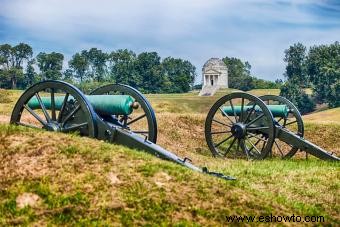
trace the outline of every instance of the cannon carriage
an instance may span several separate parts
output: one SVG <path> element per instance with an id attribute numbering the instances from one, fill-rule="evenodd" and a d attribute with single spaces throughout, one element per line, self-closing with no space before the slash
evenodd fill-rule
<path id="1" fill-rule="evenodd" d="M 331 153 L 304 139 L 304 124 L 299 110 L 288 100 L 280 96 L 268 95 L 257 97 L 247 93 L 241 92 L 234 92 L 219 99 L 211 108 L 207 116 L 205 124 L 205 137 L 209 148 L 213 156 L 226 157 L 244 157 L 248 159 L 263 159 L 269 156 L 278 156 L 284 158 L 289 158 L 295 155 L 300 150 L 324 160 L 328 160 L 339 161 L 340 159 Z"/>
<path id="2" fill-rule="evenodd" d="M 72 85 L 62 81 L 45 81 L 36 84 L 26 90 L 18 100 L 13 110 L 10 122 L 13 124 L 34 128 L 38 128 L 56 132 L 71 132 L 90 137 L 126 146 L 131 148 L 145 151 L 165 160 L 171 161 L 196 171 L 227 180 L 233 180 L 236 178 L 219 173 L 210 171 L 205 167 L 201 168 L 192 164 L 189 158 L 182 158 L 156 144 L 157 138 L 157 123 L 155 114 L 150 104 L 144 96 L 137 90 L 129 86 L 120 84 L 110 84 L 96 89 L 88 95 L 83 94 L 79 89 Z"/>

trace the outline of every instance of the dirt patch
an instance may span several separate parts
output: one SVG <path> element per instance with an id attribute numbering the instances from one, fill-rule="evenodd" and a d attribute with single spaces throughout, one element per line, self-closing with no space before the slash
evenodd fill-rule
<path id="1" fill-rule="evenodd" d="M 20 195 L 16 198 L 16 201 L 17 207 L 21 209 L 27 206 L 33 207 L 37 207 L 41 204 L 42 200 L 41 199 L 38 195 L 31 193 L 24 193 Z"/>
<path id="2" fill-rule="evenodd" d="M 156 185 L 159 187 L 169 188 L 168 185 L 169 185 L 169 181 L 171 181 L 172 177 L 166 173 L 164 172 L 159 172 L 154 175 L 153 179 Z"/>
<path id="3" fill-rule="evenodd" d="M 10 117 L 6 115 L 0 115 L 0 123 L 9 123 L 10 119 Z"/>
<path id="4" fill-rule="evenodd" d="M 111 172 L 110 172 L 107 177 L 110 183 L 110 184 L 114 185 L 116 184 L 120 184 L 121 182 L 121 181 L 116 174 L 115 174 Z"/>

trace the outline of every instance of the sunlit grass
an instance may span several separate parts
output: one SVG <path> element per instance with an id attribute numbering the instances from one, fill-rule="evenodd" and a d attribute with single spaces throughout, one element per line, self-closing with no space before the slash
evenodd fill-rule
<path id="1" fill-rule="evenodd" d="M 182 157 L 189 157 L 196 165 L 237 177 L 237 181 L 225 181 L 195 172 L 170 162 L 161 160 L 149 154 L 108 143 L 71 134 L 55 133 L 0 124 L 0 226 L 13 225 L 107 225 L 202 225 L 219 226 L 228 224 L 225 219 L 225 215 L 324 215 L 326 223 L 321 224 L 336 225 L 340 220 L 339 194 L 340 190 L 340 163 L 322 161 L 310 156 L 308 160 L 301 158 L 290 160 L 270 159 L 262 161 L 253 161 L 213 158 L 206 144 L 204 136 L 204 125 L 207 112 L 216 99 L 232 90 L 222 90 L 213 97 L 198 97 L 197 93 L 175 94 L 147 95 L 156 111 L 159 133 L 158 144 Z M 338 110 L 334 109 L 306 116 L 305 137 L 325 149 L 339 154 L 340 125 L 333 122 L 338 120 Z M 0 115 L 8 117 L 22 91 L 8 91 L 0 104 Z M 24 193 L 32 193 L 39 196 L 42 201 L 35 207 L 18 208 L 16 198 Z M 277 94 L 279 90 L 255 90 L 250 92 L 257 95 L 270 94 Z"/>
<path id="2" fill-rule="evenodd" d="M 225 215 L 267 215 L 271 213 L 278 215 L 323 215 L 328 224 L 339 222 L 339 208 L 338 204 L 340 163 L 326 162 L 315 159 L 303 160 L 281 160 L 277 159 L 261 161 L 229 160 L 217 159 L 191 151 L 190 157 L 199 165 L 237 177 L 237 181 L 226 181 L 197 173 L 167 161 L 163 161 L 149 154 L 95 140 L 72 135 L 35 130 L 14 126 L 0 125 L 0 160 L 2 164 L 0 168 L 0 224 L 71 224 L 80 223 L 86 225 L 116 223 L 135 225 L 151 223 L 163 225 L 186 223 L 187 224 L 218 225 L 225 224 Z M 16 198 L 23 193 L 33 193 L 41 197 L 41 203 L 35 207 L 17 208 Z M 190 121 L 190 118 L 182 118 L 181 122 Z"/>

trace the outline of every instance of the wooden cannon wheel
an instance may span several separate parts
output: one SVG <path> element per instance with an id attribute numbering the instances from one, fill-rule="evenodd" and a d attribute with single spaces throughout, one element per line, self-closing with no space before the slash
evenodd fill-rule
<path id="1" fill-rule="evenodd" d="M 113 115 L 108 118 L 103 119 L 107 122 L 110 122 L 116 125 L 118 124 L 122 127 L 135 133 L 145 137 L 151 142 L 156 143 L 157 139 L 157 123 L 156 119 L 155 114 L 150 104 L 144 96 L 144 95 L 134 88 L 127 85 L 117 84 L 108 84 L 110 85 L 105 85 L 94 90 L 89 95 L 129 95 L 135 100 L 134 107 L 135 109 L 131 115 L 118 115 L 120 116 Z"/>
<path id="2" fill-rule="evenodd" d="M 280 96 L 270 95 L 266 95 L 258 97 L 262 100 L 268 105 L 286 105 L 288 110 L 288 115 L 284 117 L 274 117 L 275 124 L 279 125 L 279 126 L 292 132 L 301 137 L 305 136 L 304 135 L 304 126 L 302 118 L 300 113 L 296 106 L 291 102 L 285 98 Z M 280 141 L 277 137 L 274 142 L 271 154 L 274 156 L 279 156 L 282 158 L 290 158 L 295 155 L 298 150 L 298 148 Z"/>
<path id="3" fill-rule="evenodd" d="M 72 132 L 78 132 L 82 135 L 92 137 L 97 137 L 97 130 L 95 117 L 96 115 L 89 102 L 80 90 L 72 85 L 62 81 L 45 81 L 36 84 L 27 89 L 21 96 L 13 109 L 10 122 L 14 124 L 35 128 L 42 128 L 49 131 Z M 32 98 L 38 101 L 38 107 L 34 108 L 29 107 L 28 103 Z M 56 108 L 56 97 L 61 96 L 63 101 L 60 109 Z M 51 104 L 48 109 L 42 100 L 42 99 L 49 98 Z"/>
<path id="4" fill-rule="evenodd" d="M 205 137 L 209 148 L 213 155 L 214 156 L 234 158 L 237 157 L 245 157 L 249 159 L 263 159 L 270 153 L 275 137 L 275 128 L 272 114 L 263 101 L 255 96 L 242 92 L 235 92 L 222 97 L 211 108 L 207 116 L 205 124 Z M 236 112 L 236 106 L 240 107 L 239 115 Z M 249 103 L 253 103 L 253 106 L 245 106 Z M 229 114 L 226 112 L 226 108 L 230 110 Z"/>

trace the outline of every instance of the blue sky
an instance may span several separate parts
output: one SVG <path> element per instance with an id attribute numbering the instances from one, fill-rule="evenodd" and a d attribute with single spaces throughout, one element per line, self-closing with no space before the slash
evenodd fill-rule
<path id="1" fill-rule="evenodd" d="M 340 0 L 303 0 L 295 1 L 273 0 L 163 0 L 63 0 L 0 0 L 0 43 L 16 44 L 22 42 L 30 44 L 34 49 L 35 55 L 42 51 L 47 52 L 56 51 L 64 53 L 66 58 L 65 62 L 76 52 L 93 47 L 102 48 L 105 52 L 123 48 L 131 49 L 137 53 L 144 51 L 156 51 L 162 57 L 172 56 L 190 60 L 196 67 L 199 76 L 203 63 L 211 57 L 217 57 L 221 58 L 225 56 L 236 57 L 249 61 L 252 66 L 252 74 L 265 79 L 274 80 L 282 77 L 285 65 L 283 61 L 284 50 L 294 43 L 301 42 L 307 46 L 332 43 L 340 40 Z"/>

